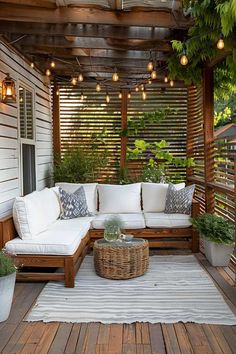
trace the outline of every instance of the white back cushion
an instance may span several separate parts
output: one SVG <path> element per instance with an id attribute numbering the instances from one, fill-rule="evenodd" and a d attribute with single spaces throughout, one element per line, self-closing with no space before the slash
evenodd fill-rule
<path id="1" fill-rule="evenodd" d="M 156 183 L 144 183 L 143 181 L 142 186 L 142 193 L 143 211 L 146 212 L 164 212 L 165 208 L 167 191 L 168 187 L 168 184 Z M 185 187 L 185 183 L 180 183 L 174 185 L 177 190 L 181 189 Z"/>
<path id="2" fill-rule="evenodd" d="M 56 186 L 60 186 L 61 188 L 67 192 L 72 193 L 76 191 L 79 187 L 83 186 L 85 192 L 88 209 L 90 213 L 96 213 L 97 209 L 97 183 L 93 183 L 81 184 L 73 183 L 59 182 L 61 183 L 56 183 Z"/>
<path id="3" fill-rule="evenodd" d="M 39 196 L 39 192 L 36 191 L 24 197 L 16 197 L 13 207 L 13 218 L 15 226 L 19 236 L 23 239 L 31 239 L 38 235 L 41 232 L 46 230 L 48 225 L 47 224 L 47 220 L 45 220 L 45 214 Z"/>
<path id="4" fill-rule="evenodd" d="M 48 226 L 50 225 L 58 219 L 60 215 L 60 204 L 59 199 L 56 193 L 55 187 L 53 188 L 49 188 L 51 189 L 46 188 L 41 191 L 39 191 L 39 198 L 43 211 L 45 215 L 45 222 Z"/>
<path id="5" fill-rule="evenodd" d="M 102 184 L 98 185 L 99 203 L 99 213 L 136 213 L 141 212 L 141 183 L 134 183 L 136 184 L 124 185 L 108 185 Z"/>

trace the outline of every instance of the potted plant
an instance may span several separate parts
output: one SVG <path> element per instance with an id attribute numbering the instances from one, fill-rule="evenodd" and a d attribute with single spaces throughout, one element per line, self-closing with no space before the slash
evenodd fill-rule
<path id="1" fill-rule="evenodd" d="M 118 240 L 121 234 L 121 230 L 123 227 L 123 223 L 121 219 L 119 217 L 115 216 L 105 220 L 104 225 L 104 239 L 109 242 L 112 242 Z"/>
<path id="2" fill-rule="evenodd" d="M 227 266 L 229 262 L 234 249 L 235 235 L 234 224 L 230 221 L 227 220 L 222 217 L 212 214 L 205 213 L 192 220 L 193 227 L 200 233 L 204 240 L 204 245 L 206 258 L 208 259 L 213 266 Z"/>
<path id="3" fill-rule="evenodd" d="M 16 273 L 16 268 L 15 266 L 12 258 L 6 254 L 4 252 L 0 251 L 0 305 L 1 303 L 0 310 L 0 322 L 7 320 L 9 316 L 11 308 L 14 290 L 15 285 Z"/>

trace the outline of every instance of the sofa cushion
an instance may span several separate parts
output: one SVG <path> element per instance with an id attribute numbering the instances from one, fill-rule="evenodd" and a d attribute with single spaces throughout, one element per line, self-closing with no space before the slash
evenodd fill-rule
<path id="1" fill-rule="evenodd" d="M 40 199 L 40 193 L 37 191 L 29 194 L 24 197 L 17 197 L 14 202 L 13 209 L 13 218 L 16 229 L 18 234 L 20 238 L 25 239 L 32 239 L 40 233 L 47 229 L 48 225 L 48 221 L 45 214 L 44 209 L 46 208 L 45 204 L 42 208 L 42 203 Z"/>
<path id="2" fill-rule="evenodd" d="M 182 228 L 189 227 L 192 225 L 190 220 L 190 216 L 185 214 L 175 214 L 155 213 L 144 213 L 146 227 L 153 228 Z"/>
<path id="3" fill-rule="evenodd" d="M 174 213 L 182 214 L 186 214 L 190 215 L 191 213 L 192 202 L 195 188 L 195 185 L 191 185 L 181 189 L 182 190 L 177 190 L 173 184 L 170 184 L 167 191 L 165 213 L 171 214 Z"/>
<path id="4" fill-rule="evenodd" d="M 61 212 L 60 219 L 73 219 L 73 218 L 90 216 L 92 215 L 88 210 L 88 208 L 84 189 L 81 185 L 74 193 L 67 192 L 63 190 L 63 189 L 59 187 L 59 191 L 61 206 Z"/>
<path id="5" fill-rule="evenodd" d="M 144 218 L 143 213 L 120 213 L 116 215 L 121 219 L 125 229 L 140 229 L 145 228 L 145 222 Z M 95 216 L 95 217 L 92 221 L 92 227 L 95 229 L 104 229 L 104 222 L 111 217 L 114 217 L 114 214 L 99 214 Z"/>
<path id="6" fill-rule="evenodd" d="M 142 193 L 143 211 L 146 212 L 164 212 L 166 203 L 166 197 L 169 184 L 157 183 L 142 183 Z M 177 190 L 181 189 L 185 187 L 185 183 L 180 183 L 174 185 Z"/>
<path id="7" fill-rule="evenodd" d="M 55 183 L 57 184 L 55 185 L 60 187 L 67 192 L 74 193 L 79 187 L 83 186 L 85 192 L 86 198 L 87 203 L 89 212 L 94 213 L 92 214 L 96 213 L 97 209 L 97 183 L 90 183 L 86 184 L 76 183 L 70 183 L 62 182 L 64 183 L 59 182 L 61 183 Z"/>
<path id="8" fill-rule="evenodd" d="M 50 226 L 49 226 L 47 230 L 43 232 L 32 240 L 23 240 L 18 237 L 12 240 L 7 242 L 5 246 L 7 251 L 16 254 L 30 254 L 53 255 L 71 255 L 75 252 L 79 245 L 81 241 L 86 235 L 90 227 L 91 217 L 83 217 L 85 218 L 80 218 L 68 220 L 58 220 Z"/>
<path id="9" fill-rule="evenodd" d="M 46 222 L 48 226 L 54 222 L 59 218 L 60 214 L 60 202 L 56 193 L 55 187 L 53 188 L 46 188 L 39 192 L 38 196 L 44 213 L 45 215 L 45 222 Z"/>
<path id="10" fill-rule="evenodd" d="M 110 185 L 102 184 L 98 185 L 99 201 L 99 213 L 137 213 L 141 212 L 141 183 L 134 183 L 136 184 L 122 185 Z"/>

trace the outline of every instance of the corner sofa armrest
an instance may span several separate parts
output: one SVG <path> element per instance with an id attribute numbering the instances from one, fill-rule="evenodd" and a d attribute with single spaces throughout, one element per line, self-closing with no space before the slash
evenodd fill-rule
<path id="1" fill-rule="evenodd" d="M 15 228 L 12 216 L 10 216 L 0 219 L 0 250 L 4 247 L 7 242 L 17 237 L 17 232 L 15 229 Z"/>
<path id="2" fill-rule="evenodd" d="M 195 199 L 193 199 L 192 204 L 192 209 L 191 216 L 193 217 L 197 217 L 200 213 L 200 206 L 199 202 Z"/>

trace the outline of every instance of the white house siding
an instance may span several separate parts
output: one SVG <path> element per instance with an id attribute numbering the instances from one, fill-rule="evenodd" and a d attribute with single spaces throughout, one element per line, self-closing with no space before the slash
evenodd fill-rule
<path id="1" fill-rule="evenodd" d="M 52 123 L 50 103 L 50 88 L 45 82 L 45 77 L 32 68 L 19 54 L 14 51 L 4 42 L 0 40 L 0 82 L 4 79 L 7 72 L 15 80 L 17 88 L 20 83 L 27 85 L 35 91 L 35 105 L 36 153 L 36 162 L 37 190 L 43 189 L 46 186 L 51 185 L 52 181 L 53 156 L 52 139 Z M 11 214 L 13 202 L 15 197 L 21 195 L 20 158 L 20 150 L 18 122 L 19 117 L 18 110 L 18 97 L 16 104 L 5 104 L 0 102 L 0 218 Z"/>

